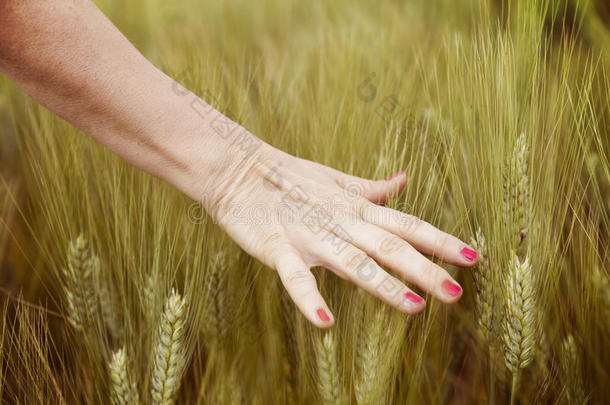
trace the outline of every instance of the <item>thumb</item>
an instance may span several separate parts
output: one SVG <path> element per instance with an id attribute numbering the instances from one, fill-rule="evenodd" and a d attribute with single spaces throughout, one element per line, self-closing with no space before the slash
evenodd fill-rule
<path id="1" fill-rule="evenodd" d="M 349 175 L 337 171 L 332 175 L 338 185 L 345 189 L 347 193 L 357 196 L 359 194 L 375 204 L 384 204 L 386 201 L 400 193 L 406 185 L 407 181 L 407 177 L 405 171 L 400 171 L 383 180 L 371 180 Z"/>

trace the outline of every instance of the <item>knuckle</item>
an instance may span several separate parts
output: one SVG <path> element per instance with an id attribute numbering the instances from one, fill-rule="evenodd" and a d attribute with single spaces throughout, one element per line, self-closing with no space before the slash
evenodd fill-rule
<path id="1" fill-rule="evenodd" d="M 347 183 L 344 187 L 344 193 L 345 197 L 351 200 L 355 200 L 361 198 L 365 193 L 365 186 L 360 182 L 352 182 Z"/>
<path id="2" fill-rule="evenodd" d="M 403 248 L 404 244 L 403 240 L 399 237 L 395 235 L 386 235 L 380 239 L 378 250 L 380 255 L 385 255 L 397 252 Z"/>
<path id="3" fill-rule="evenodd" d="M 403 292 L 406 288 L 403 283 L 394 277 L 386 273 L 383 278 L 375 287 L 376 294 L 390 304 L 396 306 L 400 304 Z"/>
<path id="4" fill-rule="evenodd" d="M 371 191 L 375 189 L 376 185 L 375 181 L 370 179 L 366 179 L 361 182 L 361 186 L 363 190 L 363 194 L 367 194 L 371 192 Z"/>
<path id="5" fill-rule="evenodd" d="M 286 279 L 286 283 L 290 286 L 295 289 L 300 290 L 301 293 L 305 291 L 311 284 L 314 280 L 313 274 L 309 271 L 303 270 L 298 270 L 289 274 Z"/>
<path id="6" fill-rule="evenodd" d="M 433 263 L 428 263 L 426 270 L 426 276 L 429 282 L 430 286 L 439 285 L 443 279 L 448 277 L 450 278 L 446 271 L 441 268 Z"/>
<path id="7" fill-rule="evenodd" d="M 439 283 L 443 276 L 444 271 L 440 267 L 428 260 L 423 257 L 417 264 L 414 268 L 415 272 L 415 276 L 419 283 L 422 288 L 425 287 L 425 289 L 429 290 Z"/>
<path id="8" fill-rule="evenodd" d="M 432 254 L 442 259 L 445 255 L 443 254 L 448 251 L 453 241 L 448 235 L 442 232 L 437 232 L 434 238 L 433 243 L 431 247 L 433 251 Z"/>
<path id="9" fill-rule="evenodd" d="M 268 248 L 273 248 L 279 245 L 282 241 L 282 234 L 279 232 L 272 232 L 272 233 L 265 235 L 262 242 L 263 246 L 270 247 Z"/>
<path id="10" fill-rule="evenodd" d="M 436 239 L 436 244 L 438 251 L 443 250 L 448 248 L 453 244 L 455 243 L 455 238 L 444 232 L 440 231 L 439 232 Z"/>
<path id="11" fill-rule="evenodd" d="M 357 217 L 361 219 L 366 221 L 366 219 L 369 213 L 370 208 L 372 203 L 368 200 L 365 198 L 358 198 L 354 203 L 354 210 Z"/>
<path id="12" fill-rule="evenodd" d="M 408 235 L 414 233 L 420 225 L 422 221 L 417 217 L 413 215 L 409 214 L 403 214 L 400 219 L 399 229 L 403 235 Z"/>
<path id="13" fill-rule="evenodd" d="M 343 263 L 345 270 L 349 273 L 353 273 L 357 271 L 360 267 L 370 259 L 365 253 L 356 251 L 357 252 L 349 252 L 344 259 Z"/>

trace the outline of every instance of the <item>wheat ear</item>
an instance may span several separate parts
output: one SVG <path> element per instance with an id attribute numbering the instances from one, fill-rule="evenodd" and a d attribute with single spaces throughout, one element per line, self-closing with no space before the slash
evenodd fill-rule
<path id="1" fill-rule="evenodd" d="M 471 244 L 478 254 L 479 258 L 477 265 L 472 272 L 475 284 L 476 293 L 475 300 L 475 310 L 480 332 L 482 336 L 487 342 L 491 342 L 491 337 L 494 318 L 494 308 L 493 283 L 491 279 L 491 271 L 489 261 L 486 239 L 480 228 L 477 229 L 475 238 L 471 240 Z"/>
<path id="2" fill-rule="evenodd" d="M 573 335 L 569 334 L 562 343 L 562 366 L 567 382 L 567 389 L 568 403 L 573 404 L 582 404 L 586 402 L 586 397 L 583 390 L 584 379 L 583 378 L 581 368 L 582 366 L 575 341 Z"/>
<path id="3" fill-rule="evenodd" d="M 602 319 L 610 319 L 610 279 L 597 265 L 594 269 L 592 279 L 600 295 L 599 303 L 602 307 Z"/>
<path id="4" fill-rule="evenodd" d="M 64 269 L 65 283 L 64 290 L 67 298 L 69 315 L 71 321 L 76 328 L 82 331 L 89 323 L 92 319 L 92 314 L 96 307 L 95 293 L 92 283 L 93 264 L 90 257 L 86 239 L 81 234 L 77 239 L 69 244 L 67 258 L 68 266 Z"/>
<path id="5" fill-rule="evenodd" d="M 144 282 L 143 291 L 142 301 L 143 309 L 144 314 L 149 325 L 153 325 L 156 316 L 155 305 L 155 284 L 156 277 L 150 275 L 146 277 Z"/>
<path id="6" fill-rule="evenodd" d="M 238 376 L 238 371 L 234 365 L 229 372 L 227 384 L 225 384 L 225 391 L 228 391 L 225 399 L 225 403 L 229 405 L 240 405 L 244 403 L 244 401 Z"/>
<path id="7" fill-rule="evenodd" d="M 343 404 L 341 385 L 338 368 L 336 350 L 336 343 L 331 330 L 325 332 L 323 337 L 316 342 L 316 351 L 318 371 L 318 390 L 324 404 Z"/>
<path id="8" fill-rule="evenodd" d="M 206 327 L 206 334 L 213 344 L 218 344 L 224 341 L 228 334 L 230 317 L 229 310 L 229 301 L 226 293 L 227 277 L 227 270 L 225 252 L 219 251 L 213 260 L 208 269 L 205 279 L 205 287 L 204 296 L 206 300 L 206 306 L 208 309 Z"/>
<path id="9" fill-rule="evenodd" d="M 538 328 L 539 318 L 535 301 L 534 279 L 528 255 L 522 263 L 512 250 L 507 283 L 505 283 L 506 293 L 506 304 L 504 322 L 505 364 L 513 376 L 513 383 L 512 392 L 513 398 L 517 387 L 520 370 L 528 366 L 531 362 L 535 353 L 535 340 Z"/>
<path id="10" fill-rule="evenodd" d="M 153 404 L 164 405 L 169 405 L 173 403 L 173 398 L 179 387 L 180 383 L 180 379 L 185 365 L 184 342 L 184 327 L 186 307 L 186 301 L 173 289 L 166 303 L 165 308 L 160 320 L 157 341 L 155 348 L 152 381 L 152 394 Z"/>
<path id="11" fill-rule="evenodd" d="M 355 386 L 356 399 L 358 404 L 373 404 L 382 403 L 383 391 L 384 384 L 379 384 L 380 380 L 380 372 L 382 368 L 380 364 L 380 349 L 382 342 L 383 320 L 383 311 L 377 311 L 374 315 L 374 320 L 365 329 L 363 340 L 360 345 L 358 358 L 360 365 L 360 374 Z"/>
<path id="12" fill-rule="evenodd" d="M 129 377 L 127 360 L 125 352 L 125 348 L 122 348 L 113 353 L 109 366 L 110 375 L 112 386 L 112 394 L 111 396 L 113 404 L 118 405 L 126 405 L 139 404 L 139 397 L 135 383 Z"/>
<path id="13" fill-rule="evenodd" d="M 506 380 L 506 372 L 502 360 L 502 356 L 498 356 L 497 329 L 494 324 L 501 319 L 501 314 L 498 314 L 498 309 L 494 295 L 493 282 L 489 257 L 489 253 L 486 238 L 479 227 L 475 233 L 475 238 L 471 239 L 471 244 L 478 254 L 479 258 L 477 265 L 472 272 L 476 290 L 475 301 L 475 310 L 479 333 L 483 341 L 487 344 L 488 350 L 488 374 L 489 385 L 490 401 L 493 402 L 496 379 Z"/>
<path id="14" fill-rule="evenodd" d="M 504 172 L 504 199 L 503 203 L 504 215 L 508 223 L 512 225 L 509 232 L 514 247 L 516 248 L 523 242 L 527 235 L 530 214 L 529 203 L 529 189 L 528 166 L 529 149 L 527 143 L 527 137 L 522 133 L 518 138 Z"/>
<path id="15" fill-rule="evenodd" d="M 123 335 L 123 327 L 121 319 L 120 311 L 117 306 L 106 281 L 102 274 L 101 267 L 101 262 L 97 256 L 93 256 L 91 259 L 91 265 L 96 287 L 96 293 L 101 309 L 103 319 L 110 332 L 115 339 L 121 339 Z"/>

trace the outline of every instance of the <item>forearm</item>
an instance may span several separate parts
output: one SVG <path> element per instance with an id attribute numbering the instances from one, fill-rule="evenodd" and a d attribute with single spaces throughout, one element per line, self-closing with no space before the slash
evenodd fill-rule
<path id="1" fill-rule="evenodd" d="M 215 170 L 224 170 L 231 143 L 215 134 L 209 123 L 218 117 L 218 111 L 205 109 L 202 101 L 193 102 L 196 96 L 179 93 L 174 82 L 145 59 L 97 8 L 94 4 L 87 0 L 34 0 L 16 1 L 6 0 L 0 3 L 0 69 L 25 91 L 42 104 L 91 136 L 131 164 L 174 185 L 195 199 L 201 199 L 201 188 L 193 187 L 192 182 L 203 173 L 213 177 Z"/>

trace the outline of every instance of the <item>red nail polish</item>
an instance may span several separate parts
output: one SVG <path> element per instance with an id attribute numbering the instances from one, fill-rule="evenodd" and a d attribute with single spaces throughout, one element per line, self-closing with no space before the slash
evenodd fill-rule
<path id="1" fill-rule="evenodd" d="M 466 258 L 467 260 L 472 261 L 476 260 L 477 256 L 477 252 L 467 247 L 464 247 L 461 251 L 462 256 Z"/>
<path id="2" fill-rule="evenodd" d="M 328 315 L 327 314 L 324 309 L 318 309 L 317 312 L 319 318 L 324 322 L 328 322 L 330 319 Z"/>
<path id="3" fill-rule="evenodd" d="M 405 295 L 406 299 L 415 303 L 419 303 L 423 301 L 423 298 L 411 292 L 406 292 Z"/>
<path id="4" fill-rule="evenodd" d="M 442 282 L 442 287 L 448 294 L 452 296 L 456 296 L 460 294 L 462 290 L 462 288 L 458 285 L 448 280 L 446 280 Z"/>

